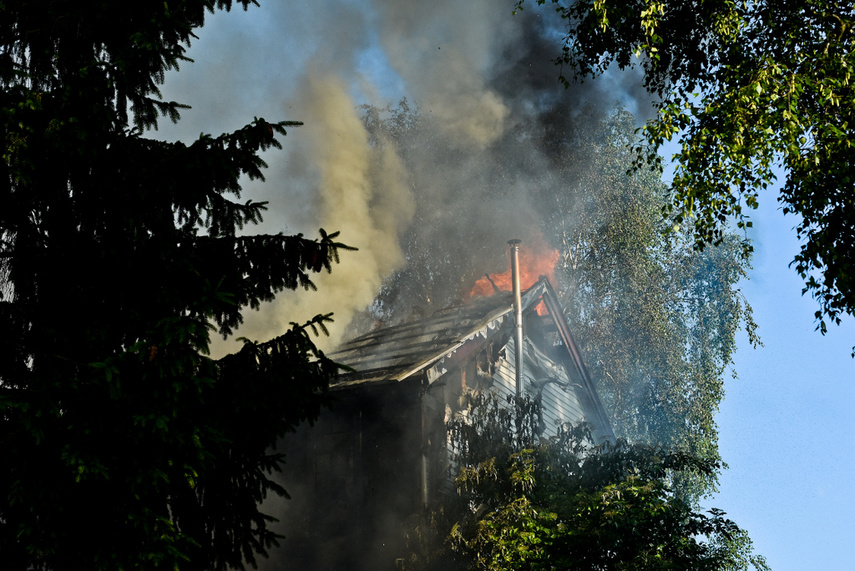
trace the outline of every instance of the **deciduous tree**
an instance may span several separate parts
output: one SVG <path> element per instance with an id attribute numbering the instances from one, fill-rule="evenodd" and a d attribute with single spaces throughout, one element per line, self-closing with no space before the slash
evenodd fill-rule
<path id="1" fill-rule="evenodd" d="M 635 139 L 633 117 L 624 110 L 602 117 L 597 127 L 580 130 L 575 141 L 557 144 L 553 156 L 560 191 L 541 194 L 543 212 L 549 221 L 543 228 L 561 253 L 558 290 L 617 433 L 629 440 L 688 452 L 711 461 L 720 462 L 715 414 L 724 395 L 724 382 L 733 358 L 736 334 L 744 326 L 751 341 L 757 343 L 751 308 L 737 286 L 745 276 L 748 262 L 740 256 L 738 238 L 727 234 L 720 245 L 695 252 L 689 232 L 668 232 L 669 220 L 663 218 L 660 211 L 667 198 L 667 189 L 658 175 L 647 170 L 627 175 L 633 156 L 629 147 Z M 714 473 L 697 474 L 702 479 L 684 482 L 683 491 L 695 497 L 715 487 Z"/>
<path id="2" fill-rule="evenodd" d="M 684 500 L 672 484 L 682 472 L 716 472 L 717 464 L 690 454 L 638 444 L 632 445 L 623 440 L 598 447 L 592 446 L 585 425 L 567 428 L 547 441 L 537 437 L 537 404 L 526 399 L 505 404 L 482 394 L 472 399 L 473 407 L 450 424 L 450 440 L 456 453 L 458 495 L 450 498 L 414 536 L 424 540 L 405 567 L 414 569 L 535 570 L 564 569 L 600 571 L 619 570 L 699 569 L 712 571 L 769 570 L 764 558 L 755 554 L 748 534 L 718 510 L 701 511 Z M 444 538 L 444 549 L 424 541 L 432 537 Z"/>
<path id="3" fill-rule="evenodd" d="M 718 510 L 698 511 L 675 494 L 668 482 L 671 474 L 685 469 L 711 471 L 715 468 L 690 456 L 621 442 L 580 456 L 567 451 L 561 441 L 518 450 L 505 458 L 490 458 L 462 472 L 457 481 L 461 493 L 479 507 L 455 525 L 449 537 L 453 549 L 464 556 L 470 569 L 489 570 L 527 569 L 620 570 L 698 569 L 717 570 L 768 569 L 763 558 L 755 555 L 744 531 Z"/>
<path id="4" fill-rule="evenodd" d="M 553 3 L 567 25 L 562 51 L 556 61 L 564 66 L 563 81 L 599 75 L 614 64 L 621 68 L 636 66 L 643 70 L 645 87 L 659 98 L 658 113 L 643 130 L 650 147 L 638 147 L 638 165 L 661 166 L 662 158 L 655 152 L 667 141 L 676 140 L 678 147 L 672 197 L 665 210 L 679 223 L 685 221 L 693 227 L 696 246 L 723 242 L 730 222 L 743 229 L 751 226 L 750 212 L 757 207 L 761 194 L 776 183 L 776 171 L 785 173 L 777 198 L 784 212 L 794 214 L 796 231 L 802 245 L 792 264 L 805 281 L 804 294 L 809 292 L 819 301 L 818 329 L 826 331 L 826 320 L 838 323 L 842 315 L 855 313 L 855 175 L 851 159 L 855 137 L 855 99 L 851 77 L 855 59 L 855 7 L 850 0 L 762 0 L 757 2 L 669 0 L 577 0 Z M 749 253 L 752 245 L 745 239 L 742 252 Z"/>

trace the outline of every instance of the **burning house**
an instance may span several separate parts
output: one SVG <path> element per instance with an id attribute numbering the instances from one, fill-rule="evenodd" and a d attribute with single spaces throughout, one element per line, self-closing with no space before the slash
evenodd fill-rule
<path id="1" fill-rule="evenodd" d="M 286 525 L 284 555 L 290 565 L 307 569 L 390 569 L 402 554 L 401 531 L 409 519 L 425 512 L 440 496 L 453 491 L 445 423 L 462 409 L 468 390 L 492 391 L 500 397 L 527 395 L 541 401 L 543 434 L 554 434 L 562 423 L 588 422 L 597 441 L 615 438 L 549 280 L 544 276 L 522 292 L 519 286 L 519 272 L 513 271 L 515 290 L 478 298 L 407 323 L 372 331 L 342 345 L 332 358 L 352 368 L 332 388 L 336 403 L 314 425 L 295 435 L 287 448 L 289 456 L 284 483 L 293 497 L 278 516 Z M 516 245 L 512 243 L 512 268 L 516 269 Z"/>

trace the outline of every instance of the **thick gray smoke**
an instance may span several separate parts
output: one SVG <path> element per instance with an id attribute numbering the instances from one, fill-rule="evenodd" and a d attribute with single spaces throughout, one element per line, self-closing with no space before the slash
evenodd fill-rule
<path id="1" fill-rule="evenodd" d="M 374 3 L 378 12 L 377 27 L 381 44 L 393 68 L 404 79 L 408 96 L 423 106 L 425 110 L 436 118 L 449 143 L 458 148 L 480 152 L 499 138 L 510 123 L 509 110 L 502 98 L 488 85 L 497 57 L 505 46 L 515 43 L 517 34 L 509 13 L 492 2 L 457 2 L 453 0 L 441 0 L 437 2 L 398 2 L 394 0 L 379 0 Z"/>
<path id="2" fill-rule="evenodd" d="M 414 209 L 413 198 L 406 184 L 403 165 L 392 147 L 375 148 L 369 144 L 368 135 L 357 113 L 356 105 L 347 92 L 347 86 L 340 77 L 310 74 L 302 83 L 294 103 L 305 114 L 307 125 L 300 133 L 304 143 L 289 156 L 287 172 L 293 177 L 310 177 L 315 183 L 314 212 L 303 213 L 316 226 L 339 231 L 348 245 L 358 248 L 357 252 L 346 252 L 332 274 L 322 274 L 315 279 L 318 291 L 285 293 L 258 313 L 248 314 L 242 331 L 251 331 L 254 337 L 265 339 L 282 333 L 293 319 L 303 319 L 333 310 L 338 323 L 349 323 L 354 313 L 368 306 L 376 295 L 384 278 L 403 264 L 404 258 L 398 243 L 401 232 L 411 223 Z M 332 328 L 332 337 L 321 342 L 338 342 L 343 328 Z"/>
<path id="3" fill-rule="evenodd" d="M 550 129 L 561 134 L 572 129 L 571 117 L 587 103 L 590 113 L 608 112 L 617 102 L 631 107 L 639 98 L 623 86 L 619 75 L 565 90 L 557 81 L 559 70 L 551 63 L 559 48 L 560 22 L 543 22 L 549 12 L 532 10 L 512 16 L 514 2 L 498 3 L 487 0 L 423 2 L 371 0 L 363 2 L 268 3 L 244 13 L 218 14 L 210 18 L 189 55 L 197 60 L 166 80 L 163 96 L 192 105 L 176 128 L 164 124 L 162 136 L 190 140 L 202 132 L 216 133 L 237 128 L 255 117 L 304 121 L 306 126 L 289 131 L 284 152 L 268 153 L 267 183 L 246 185 L 248 195 L 271 202 L 260 231 L 315 234 L 318 227 L 341 232 L 341 240 L 359 248 L 359 253 L 344 253 L 342 264 L 317 279 L 319 292 L 286 294 L 256 314 L 250 313 L 238 334 L 263 340 L 279 333 L 292 321 L 303 321 L 318 313 L 335 312 L 332 343 L 340 339 L 352 317 L 369 305 L 392 274 L 406 276 L 401 240 L 436 253 L 435 260 L 410 260 L 425 267 L 469 268 L 460 280 L 502 269 L 506 239 L 531 236 L 535 216 L 528 197 L 550 166 L 534 140 L 525 153 L 504 143 L 510 133 Z M 399 145 L 369 145 L 369 136 L 359 118 L 359 104 L 383 107 L 406 96 L 426 119 L 420 141 L 409 141 L 405 163 L 398 155 Z M 435 300 L 412 295 L 395 301 L 415 305 L 431 305 Z M 471 284 L 454 282 L 441 297 L 451 297 Z"/>

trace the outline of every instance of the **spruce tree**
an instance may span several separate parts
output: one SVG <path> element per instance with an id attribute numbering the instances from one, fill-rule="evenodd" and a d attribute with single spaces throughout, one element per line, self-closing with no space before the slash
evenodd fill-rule
<path id="1" fill-rule="evenodd" d="M 302 421 L 315 418 L 324 402 L 324 389 L 338 368 L 313 345 L 310 334 L 330 317 L 321 315 L 266 342 L 246 342 L 240 352 L 215 361 L 207 355 L 211 334 L 231 335 L 246 308 L 255 308 L 283 289 L 312 288 L 311 273 L 330 269 L 343 245 L 322 231 L 319 239 L 280 235 L 242 235 L 240 228 L 259 221 L 266 204 L 240 200 L 240 178 L 261 179 L 264 163 L 258 153 L 279 145 L 289 123 L 258 120 L 233 133 L 201 137 L 191 144 L 158 141 L 143 135 L 163 116 L 175 121 L 182 105 L 161 100 L 158 88 L 168 70 L 176 69 L 207 12 L 232 8 L 231 0 L 104 2 L 42 2 L 16 0 L 0 3 L 0 135 L 3 141 L 0 181 L 0 556 L 3 569 L 223 569 L 251 564 L 276 540 L 258 506 L 268 492 L 285 493 L 267 477 L 284 459 L 270 451 L 278 438 Z"/>

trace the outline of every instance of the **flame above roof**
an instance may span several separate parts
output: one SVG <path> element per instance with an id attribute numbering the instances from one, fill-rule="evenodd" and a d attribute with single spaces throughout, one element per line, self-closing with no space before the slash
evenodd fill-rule
<path id="1" fill-rule="evenodd" d="M 489 337 L 503 325 L 506 319 L 513 321 L 513 299 L 511 293 L 502 292 L 490 297 L 473 299 L 465 303 L 443 309 L 428 317 L 373 331 L 347 342 L 329 356 L 334 360 L 353 368 L 355 372 L 343 375 L 337 386 L 348 385 L 356 383 L 401 381 L 415 373 L 431 367 L 457 351 L 465 343 L 477 337 Z M 523 311 L 536 306 L 545 291 L 546 278 L 542 279 L 524 293 L 522 301 Z"/>

